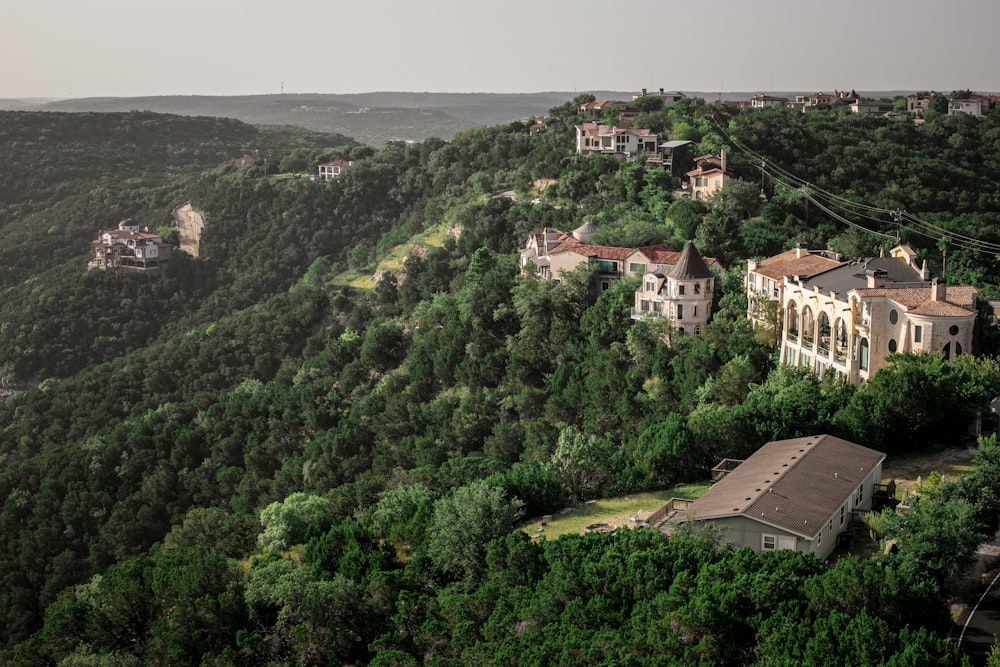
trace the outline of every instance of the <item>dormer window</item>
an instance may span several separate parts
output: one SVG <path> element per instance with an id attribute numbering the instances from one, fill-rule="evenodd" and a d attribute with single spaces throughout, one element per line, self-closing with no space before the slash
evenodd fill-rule
<path id="1" fill-rule="evenodd" d="M 696 295 L 700 294 L 700 287 L 701 287 L 700 283 L 695 283 L 694 286 L 694 294 Z"/>

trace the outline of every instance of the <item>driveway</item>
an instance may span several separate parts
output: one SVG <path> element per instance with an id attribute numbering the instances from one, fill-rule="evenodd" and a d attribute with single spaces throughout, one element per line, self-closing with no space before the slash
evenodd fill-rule
<path id="1" fill-rule="evenodd" d="M 952 635 L 967 654 L 974 665 L 985 666 L 988 652 L 1000 634 L 1000 531 L 991 542 L 980 546 L 976 556 L 976 561 L 970 570 L 971 586 L 966 586 L 960 593 L 962 601 L 961 612 L 957 617 L 957 625 Z"/>

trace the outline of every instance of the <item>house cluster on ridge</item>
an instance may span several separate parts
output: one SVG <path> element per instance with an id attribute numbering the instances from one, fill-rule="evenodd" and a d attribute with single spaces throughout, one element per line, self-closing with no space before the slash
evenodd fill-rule
<path id="1" fill-rule="evenodd" d="M 778 332 L 781 362 L 808 368 L 821 376 L 833 370 L 855 385 L 866 380 L 887 365 L 886 355 L 897 352 L 920 352 L 943 353 L 950 359 L 971 351 L 972 337 L 977 314 L 977 291 L 969 286 L 948 286 L 940 279 L 931 279 L 925 262 L 918 269 L 914 251 L 904 244 L 892 249 L 888 256 L 845 261 L 831 251 L 811 251 L 802 246 L 761 261 L 749 260 L 747 270 L 748 317 L 759 326 L 773 326 Z M 767 323 L 768 312 L 775 319 Z"/>
<path id="2" fill-rule="evenodd" d="M 140 229 L 140 225 L 132 219 L 127 219 L 120 222 L 116 230 L 100 230 L 97 240 L 91 242 L 92 254 L 87 266 L 88 270 L 123 269 L 140 272 L 157 272 L 170 260 L 172 247 L 165 243 L 160 235 L 151 232 L 145 227 Z"/>
<path id="3" fill-rule="evenodd" d="M 714 258 L 702 258 L 692 243 L 688 243 L 681 253 L 666 244 L 629 248 L 593 245 L 590 240 L 597 228 L 588 222 L 569 234 L 553 228 L 545 228 L 530 234 L 519 258 L 522 270 L 536 272 L 541 279 L 560 280 L 563 275 L 582 266 L 594 267 L 597 275 L 595 289 L 606 292 L 615 280 L 625 276 L 642 277 L 636 293 L 632 319 L 668 319 L 679 333 L 699 334 L 710 317 L 715 278 L 724 270 Z"/>

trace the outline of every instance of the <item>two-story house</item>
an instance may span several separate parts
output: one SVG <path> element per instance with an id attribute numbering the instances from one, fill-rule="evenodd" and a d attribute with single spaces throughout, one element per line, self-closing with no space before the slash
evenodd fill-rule
<path id="1" fill-rule="evenodd" d="M 784 275 L 781 293 L 783 319 L 780 340 L 780 359 L 784 364 L 806 367 L 820 375 L 833 370 L 855 384 L 865 381 L 886 365 L 886 355 L 896 352 L 943 352 L 950 359 L 959 354 L 971 352 L 972 336 L 977 313 L 975 288 L 967 286 L 947 286 L 943 281 L 930 279 L 926 266 L 916 268 L 914 252 L 906 246 L 896 246 L 888 256 L 854 260 L 810 276 Z"/>
<path id="2" fill-rule="evenodd" d="M 91 242 L 91 259 L 88 263 L 87 269 L 105 270 L 118 268 L 142 272 L 156 272 L 171 259 L 171 247 L 165 243 L 160 235 L 151 232 L 130 218 L 120 222 L 116 230 L 100 230 L 97 240 Z"/>
<path id="3" fill-rule="evenodd" d="M 976 96 L 969 98 L 948 98 L 948 115 L 966 114 L 978 117 L 982 116 L 983 98 Z"/>
<path id="4" fill-rule="evenodd" d="M 318 178 L 322 181 L 328 181 L 338 178 L 348 169 L 354 166 L 354 160 L 342 160 L 338 159 L 320 164 L 318 167 Z"/>
<path id="5" fill-rule="evenodd" d="M 590 155 L 601 154 L 623 157 L 632 157 L 643 153 L 652 154 L 657 152 L 658 142 L 657 134 L 648 129 L 616 127 L 596 122 L 586 122 L 576 126 L 576 153 L 583 155 Z"/>
<path id="6" fill-rule="evenodd" d="M 759 94 L 752 97 L 750 101 L 750 107 L 754 109 L 761 109 L 773 107 L 785 107 L 789 102 L 788 98 L 768 95 L 764 94 Z"/>
<path id="7" fill-rule="evenodd" d="M 670 268 L 663 264 L 658 264 L 656 268 L 651 267 L 642 274 L 642 282 L 636 291 L 632 319 L 668 319 L 673 330 L 681 334 L 699 335 L 711 317 L 711 313 L 715 275 L 690 240 Z"/>
<path id="8" fill-rule="evenodd" d="M 694 199 L 703 201 L 709 199 L 714 193 L 723 188 L 733 175 L 728 171 L 725 149 L 720 156 L 708 155 L 699 156 L 694 158 L 696 169 L 687 172 L 691 195 Z"/>

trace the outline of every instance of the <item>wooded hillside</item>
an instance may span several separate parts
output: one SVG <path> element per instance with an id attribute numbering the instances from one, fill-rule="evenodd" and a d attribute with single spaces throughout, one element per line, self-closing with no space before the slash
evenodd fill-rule
<path id="1" fill-rule="evenodd" d="M 876 560 L 825 563 L 794 553 L 755 554 L 714 546 L 709 536 L 630 532 L 534 542 L 515 529 L 520 519 L 555 512 L 572 502 L 701 480 L 721 457 L 743 458 L 768 440 L 829 432 L 890 453 L 965 442 L 965 423 L 977 406 L 1000 393 L 1000 368 L 984 321 L 978 353 L 950 366 L 940 357 L 903 355 L 860 389 L 773 363 L 773 350 L 748 325 L 739 262 L 805 242 L 853 255 L 876 254 L 889 242 L 857 229 L 891 230 L 859 216 L 855 228 L 810 209 L 796 190 L 761 178 L 754 152 L 814 186 L 872 206 L 899 207 L 960 237 L 995 242 L 1000 211 L 1000 117 L 861 118 L 831 110 L 745 114 L 690 100 L 644 118 L 696 143 L 701 154 L 727 149 L 740 179 L 708 206 L 676 197 L 663 170 L 572 152 L 576 102 L 551 109 L 547 132 L 531 135 L 521 123 L 462 131 L 451 139 L 362 150 L 343 137 L 150 114 L 0 114 L 0 144 L 19 168 L 0 171 L 0 334 L 0 376 L 37 387 L 0 402 L 0 622 L 6 662 L 29 664 L 692 664 L 962 664 L 957 649 L 944 639 L 949 622 L 937 582 L 968 555 L 968 545 L 934 540 L 934 523 L 885 528 L 942 546 L 937 561 L 907 550 Z M 590 220 L 604 243 L 632 246 L 696 238 L 700 249 L 733 269 L 718 290 L 715 316 L 702 335 L 663 345 L 660 324 L 630 320 L 635 283 L 623 279 L 595 299 L 586 271 L 555 283 L 520 274 L 515 255 L 529 231 L 546 226 L 570 230 Z M 126 216 L 166 227 L 172 207 L 187 200 L 206 215 L 201 258 L 176 257 L 158 277 L 84 271 L 89 240 Z M 997 448 L 985 441 L 974 476 L 939 491 L 967 537 L 995 529 Z M 345 270 L 372 272 L 391 249 L 442 223 L 461 232 L 438 247 L 413 248 L 400 271 L 364 291 L 339 279 Z M 1000 281 L 995 255 L 965 243 L 947 255 L 949 281 L 969 281 L 990 295 Z M 358 164 L 332 183 L 286 177 L 347 154 Z M 902 238 L 937 268 L 940 242 L 902 226 Z M 270 163 L 236 167 L 231 161 L 250 151 L 271 152 Z"/>

